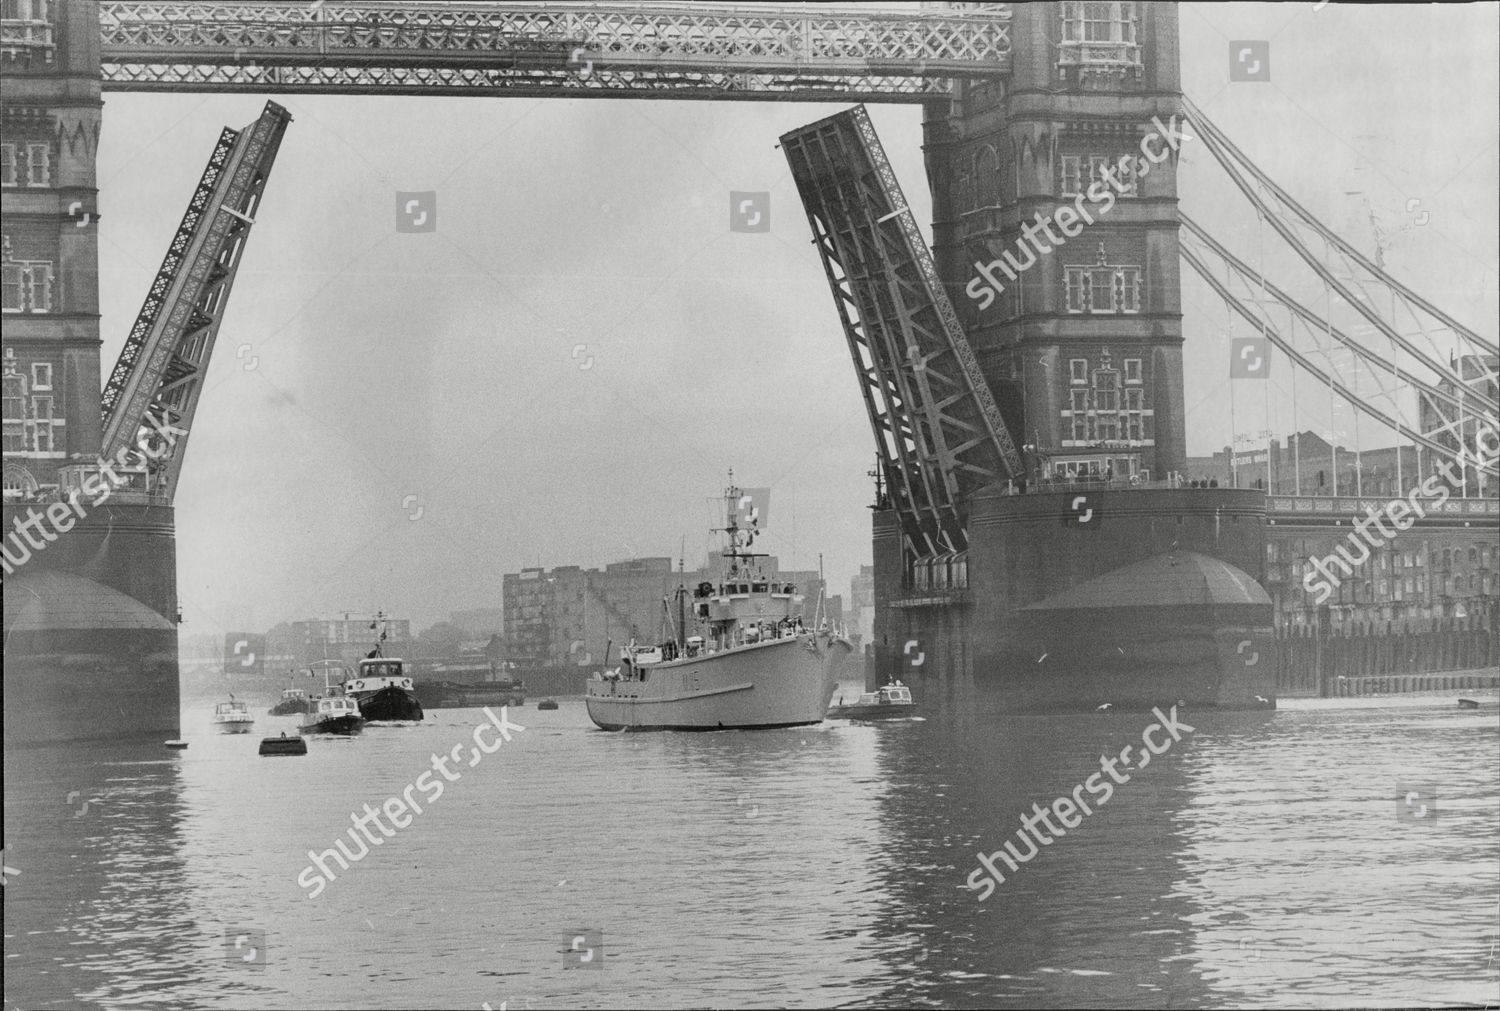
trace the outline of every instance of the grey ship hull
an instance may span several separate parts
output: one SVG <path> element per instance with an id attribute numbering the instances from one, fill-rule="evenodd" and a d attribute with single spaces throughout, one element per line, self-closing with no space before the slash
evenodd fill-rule
<path id="1" fill-rule="evenodd" d="M 644 680 L 590 680 L 585 700 L 590 719 L 604 730 L 675 730 L 762 729 L 813 724 L 823 721 L 844 660 L 853 649 L 847 640 L 824 633 L 803 634 L 644 667 Z"/>

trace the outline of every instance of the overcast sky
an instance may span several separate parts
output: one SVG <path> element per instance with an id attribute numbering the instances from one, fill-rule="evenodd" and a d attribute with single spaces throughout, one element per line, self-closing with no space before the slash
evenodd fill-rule
<path id="1" fill-rule="evenodd" d="M 384 607 L 422 627 L 456 609 L 500 605 L 502 574 L 529 565 L 600 565 L 636 555 L 686 555 L 689 568 L 703 561 L 714 502 L 732 466 L 738 484 L 773 487 L 771 549 L 790 567 L 815 568 L 821 551 L 834 593 L 868 560 L 873 443 L 829 292 L 777 138 L 844 105 L 545 99 L 280 96 L 293 115 L 223 323 L 177 495 L 179 587 L 189 634 L 264 628 L 278 621 Z M 1391 238 L 1389 271 L 1492 341 L 1498 316 L 1497 6 L 1300 5 L 1181 5 L 1183 90 L 1298 201 L 1368 252 L 1372 242 L 1363 190 Z M 99 160 L 103 368 L 107 375 L 221 127 L 251 124 L 263 105 L 257 96 L 109 94 Z M 1225 311 L 1203 284 L 1184 278 L 1189 453 L 1207 453 L 1228 443 Z M 1248 259 L 1259 248 L 1255 215 L 1205 150 L 1188 150 L 1180 180 L 1181 206 Z M 930 220 L 917 106 L 876 106 L 871 113 L 920 220 Z M 1229 83 L 1230 40 L 1271 40 L 1270 83 Z M 396 191 L 437 191 L 437 232 L 396 234 Z M 730 232 L 729 191 L 771 191 L 771 232 Z M 1263 425 L 1259 415 L 1237 419 L 1240 432 Z"/>

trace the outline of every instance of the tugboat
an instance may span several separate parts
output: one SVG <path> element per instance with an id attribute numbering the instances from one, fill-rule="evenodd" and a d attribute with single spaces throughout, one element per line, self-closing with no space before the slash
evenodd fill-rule
<path id="1" fill-rule="evenodd" d="M 249 733 L 253 727 L 254 720 L 248 710 L 247 703 L 236 701 L 231 693 L 229 702 L 217 703 L 213 717 L 213 724 L 219 734 L 242 734 Z"/>
<path id="2" fill-rule="evenodd" d="M 584 698 L 591 721 L 605 730 L 699 730 L 788 727 L 822 722 L 843 661 L 852 650 L 851 642 L 832 628 L 805 628 L 800 614 L 803 598 L 792 584 L 780 582 L 762 570 L 759 560 L 769 556 L 745 551 L 762 530 L 769 493 L 765 488 L 744 492 L 733 485 L 733 472 L 725 493 L 728 549 L 723 552 L 724 574 L 720 584 L 702 582 L 693 593 L 693 617 L 698 635 L 687 633 L 686 587 L 679 587 L 674 639 L 649 648 L 630 643 L 620 649 L 621 667 L 591 677 Z"/>
<path id="3" fill-rule="evenodd" d="M 342 695 L 328 695 L 313 700 L 314 708 L 310 709 L 299 728 L 299 733 L 303 735 L 323 734 L 349 736 L 359 733 L 365 722 L 355 701 Z"/>
<path id="4" fill-rule="evenodd" d="M 909 717 L 914 714 L 915 708 L 910 689 L 899 680 L 882 686 L 875 692 L 864 692 L 851 704 L 843 704 L 841 698 L 839 704 L 832 706 L 826 716 L 830 719 L 872 720 Z"/>
<path id="5" fill-rule="evenodd" d="M 275 716 L 299 715 L 307 712 L 309 707 L 309 700 L 306 690 L 298 688 L 290 688 L 282 691 L 280 701 L 270 709 L 268 715 Z"/>
<path id="6" fill-rule="evenodd" d="M 302 715 L 314 709 L 315 694 L 296 687 L 296 674 L 300 673 L 310 680 L 322 674 L 324 682 L 324 694 L 330 694 L 332 684 L 343 682 L 352 671 L 339 661 L 325 658 L 297 670 L 288 672 L 290 686 L 281 692 L 281 699 L 268 713 L 272 716 Z"/>
<path id="7" fill-rule="evenodd" d="M 343 682 L 344 693 L 358 704 L 359 711 L 368 723 L 404 724 L 423 720 L 424 712 L 403 659 L 384 657 L 381 645 L 387 637 L 383 612 L 377 615 L 380 631 L 376 646 L 365 658 L 359 661 L 357 673 Z"/>

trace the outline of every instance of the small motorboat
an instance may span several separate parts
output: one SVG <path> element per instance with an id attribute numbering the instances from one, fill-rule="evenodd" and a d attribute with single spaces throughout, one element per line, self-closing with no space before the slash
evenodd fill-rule
<path id="1" fill-rule="evenodd" d="M 536 708 L 539 710 L 556 710 L 559 708 L 559 704 L 553 699 L 545 699 L 537 704 Z"/>
<path id="2" fill-rule="evenodd" d="M 232 693 L 229 702 L 220 703 L 216 705 L 213 717 L 213 724 L 219 734 L 242 734 L 249 733 L 253 727 L 254 721 L 245 702 L 235 701 Z"/>
<path id="3" fill-rule="evenodd" d="M 359 733 L 365 721 L 355 700 L 345 696 L 335 695 L 317 698 L 298 729 L 301 735 L 321 734 L 349 736 Z"/>
<path id="4" fill-rule="evenodd" d="M 274 737 L 263 738 L 259 747 L 259 756 L 298 755 L 307 755 L 307 748 L 306 741 L 301 737 L 290 737 L 283 731 L 278 739 Z"/>
<path id="5" fill-rule="evenodd" d="M 848 704 L 838 703 L 830 707 L 826 718 L 865 720 L 911 717 L 916 710 L 910 689 L 900 679 L 889 684 L 881 686 L 876 692 L 863 692 L 855 702 Z"/>

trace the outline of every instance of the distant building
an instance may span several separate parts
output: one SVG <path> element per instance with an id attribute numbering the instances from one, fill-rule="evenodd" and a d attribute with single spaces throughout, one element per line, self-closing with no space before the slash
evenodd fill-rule
<path id="1" fill-rule="evenodd" d="M 1183 475 L 1185 480 L 1217 480 L 1219 487 L 1261 488 L 1278 495 L 1374 495 L 1387 496 L 1404 495 L 1426 475 L 1419 467 L 1419 451 L 1413 446 L 1398 447 L 1389 447 L 1356 451 L 1332 444 L 1312 431 L 1291 434 L 1283 444 L 1280 440 L 1231 453 L 1229 447 L 1206 457 L 1188 457 Z"/>
<path id="2" fill-rule="evenodd" d="M 503 628 L 500 651 L 505 659 L 528 665 L 602 665 L 606 643 L 651 642 L 670 637 L 678 615 L 672 600 L 679 584 L 692 589 L 702 582 L 718 582 L 718 570 L 674 571 L 670 557 L 648 557 L 607 564 L 602 570 L 563 565 L 552 569 L 528 568 L 503 576 Z M 799 571 L 781 572 L 774 557 L 762 560 L 783 579 L 795 583 L 805 598 L 803 615 L 811 619 L 817 606 L 822 584 L 816 572 Z M 830 612 L 827 600 L 822 610 Z"/>
<path id="3" fill-rule="evenodd" d="M 1265 590 L 1271 595 L 1278 627 L 1313 625 L 1333 629 L 1361 623 L 1487 615 L 1500 622 L 1500 548 L 1496 541 L 1493 518 L 1470 526 L 1414 528 L 1371 550 L 1369 558 L 1350 577 L 1340 579 L 1332 597 L 1322 602 L 1302 584 L 1317 559 L 1328 558 L 1350 533 L 1347 525 L 1320 533 L 1272 524 L 1267 526 Z M 1231 455 L 1228 447 L 1209 457 L 1187 457 L 1185 480 L 1217 480 L 1221 487 L 1260 487 L 1279 497 L 1358 496 L 1361 509 L 1408 496 L 1436 471 L 1428 450 L 1410 445 L 1362 451 L 1332 445 L 1311 431 Z M 1446 479 L 1442 480 L 1453 498 L 1495 498 L 1495 486 L 1482 486 L 1471 468 L 1466 497 Z M 1457 448 L 1456 436 L 1446 443 Z"/>
<path id="4" fill-rule="evenodd" d="M 502 608 L 481 608 L 453 612 L 450 617 L 451 623 L 464 631 L 467 639 L 482 639 L 486 640 L 494 634 L 502 631 L 504 627 L 504 613 Z"/>
<path id="5" fill-rule="evenodd" d="M 874 565 L 863 565 L 851 581 L 849 617 L 849 631 L 856 636 L 859 643 L 869 643 L 873 641 L 873 626 L 875 610 L 874 581 Z"/>
<path id="6" fill-rule="evenodd" d="M 1485 529 L 1410 530 L 1380 547 L 1371 547 L 1367 561 L 1356 567 L 1353 576 L 1340 578 L 1331 597 L 1320 606 L 1315 595 L 1304 586 L 1304 578 L 1318 560 L 1330 557 L 1337 546 L 1348 544 L 1349 527 L 1335 528 L 1326 533 L 1278 533 L 1273 526 L 1268 531 L 1265 587 L 1273 600 L 1278 627 L 1312 625 L 1338 628 L 1354 623 L 1488 616 L 1491 622 L 1500 622 L 1500 549 L 1492 527 Z"/>
<path id="7" fill-rule="evenodd" d="M 369 617 L 353 618 L 347 616 L 341 619 L 308 620 L 292 623 L 292 640 L 295 645 L 297 664 L 303 665 L 326 659 L 352 662 L 364 657 L 375 647 L 380 630 L 370 627 L 375 620 Z M 389 655 L 399 655 L 412 652 L 413 642 L 409 619 L 386 619 L 387 637 L 382 649 Z"/>

